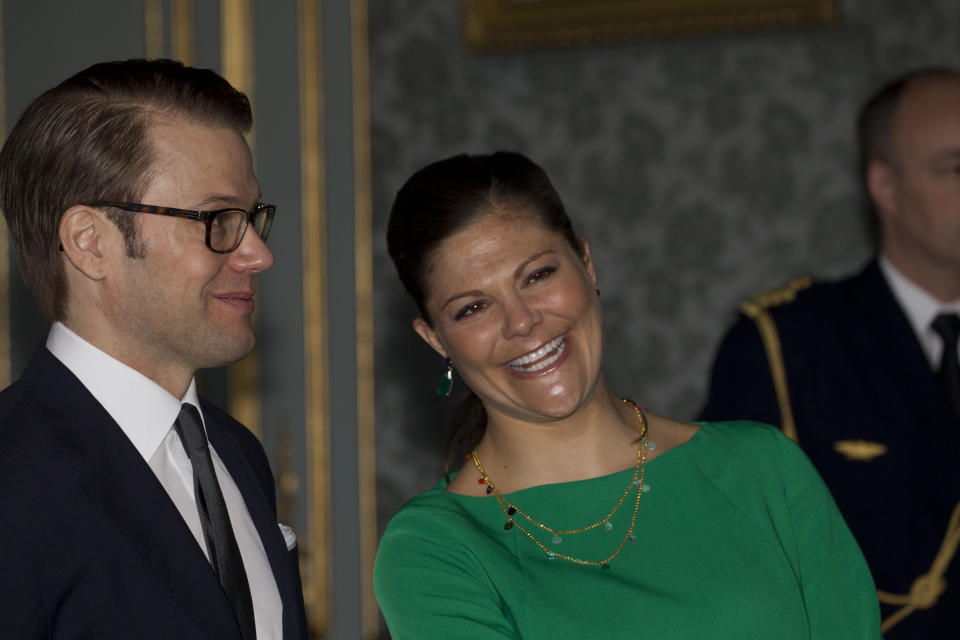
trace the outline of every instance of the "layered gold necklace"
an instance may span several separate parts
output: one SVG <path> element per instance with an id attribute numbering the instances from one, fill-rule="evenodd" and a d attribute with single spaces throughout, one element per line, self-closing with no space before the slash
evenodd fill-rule
<path id="1" fill-rule="evenodd" d="M 548 559 L 562 559 L 580 565 L 600 566 L 604 570 L 609 570 L 611 561 L 617 557 L 627 543 L 636 541 L 635 527 L 640 500 L 643 494 L 649 491 L 649 487 L 644 481 L 646 454 L 656 446 L 647 439 L 647 422 L 641 407 L 633 401 L 623 398 L 623 402 L 633 406 L 640 426 L 640 435 L 635 470 L 630 482 L 619 499 L 610 511 L 599 520 L 587 526 L 571 529 L 555 529 L 537 520 L 516 506 L 499 491 L 485 470 L 476 450 L 472 452 L 473 461 L 481 476 L 480 483 L 486 485 L 488 494 L 493 494 L 508 521 L 503 525 L 506 530 L 516 527 L 543 551 Z M 601 527 L 606 530 L 613 530 L 613 524 L 611 520 L 633 490 L 637 490 L 629 527 L 613 553 L 601 560 L 591 560 L 573 557 L 556 551 L 556 545 L 560 545 L 563 536 L 583 533 Z M 543 543 L 518 521 L 517 517 L 524 519 L 530 524 L 552 535 L 552 549 Z"/>

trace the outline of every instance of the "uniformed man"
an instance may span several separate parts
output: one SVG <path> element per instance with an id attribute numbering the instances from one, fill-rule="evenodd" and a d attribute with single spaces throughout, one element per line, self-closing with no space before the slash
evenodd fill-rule
<path id="1" fill-rule="evenodd" d="M 742 316 L 725 337 L 716 358 L 704 420 L 747 418 L 778 424 L 802 446 L 819 469 L 863 550 L 878 586 L 887 640 L 906 638 L 960 638 L 960 559 L 955 558 L 960 537 L 960 370 L 957 341 L 960 315 L 960 73 L 944 69 L 925 69 L 902 76 L 879 91 L 863 108 L 858 124 L 863 175 L 879 227 L 879 254 L 858 274 L 838 282 L 813 284 L 799 279 L 783 289 L 748 300 L 741 306 Z"/>

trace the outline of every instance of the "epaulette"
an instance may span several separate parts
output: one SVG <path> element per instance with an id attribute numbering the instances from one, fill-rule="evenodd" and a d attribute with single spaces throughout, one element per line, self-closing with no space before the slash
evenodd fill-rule
<path id="1" fill-rule="evenodd" d="M 743 301 L 739 306 L 741 312 L 754 321 L 760 334 L 768 362 L 781 416 L 781 429 L 783 433 L 796 442 L 798 438 L 796 426 L 791 405 L 784 358 L 778 331 L 769 309 L 792 301 L 797 297 L 798 292 L 811 286 L 812 278 L 802 277 L 793 280 L 784 286 L 770 291 L 759 293 Z"/>
<path id="2" fill-rule="evenodd" d="M 785 304 L 794 301 L 798 293 L 812 285 L 813 279 L 807 275 L 795 279 L 778 288 L 758 293 L 742 301 L 739 306 L 740 311 L 749 317 L 755 319 L 767 309 Z"/>

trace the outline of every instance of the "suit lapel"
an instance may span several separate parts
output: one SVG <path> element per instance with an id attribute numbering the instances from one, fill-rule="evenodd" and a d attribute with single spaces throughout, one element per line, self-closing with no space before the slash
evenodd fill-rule
<path id="1" fill-rule="evenodd" d="M 904 420 L 915 421 L 919 407 L 924 408 L 921 429 L 928 427 L 940 431 L 940 425 L 949 422 L 948 408 L 939 392 L 935 376 L 924 354 L 911 325 L 890 290 L 875 260 L 861 274 L 851 281 L 848 290 L 844 292 L 849 302 L 847 306 L 853 318 L 846 325 L 851 328 L 849 342 L 855 350 L 859 361 L 870 365 L 861 367 L 872 386 L 878 393 L 877 399 Z M 876 366 L 876 362 L 889 362 L 891 366 Z"/>
<path id="2" fill-rule="evenodd" d="M 118 438 L 103 437 L 92 447 L 79 479 L 80 489 L 116 528 L 159 581 L 163 583 L 207 637 L 220 637 L 235 624 L 229 603 L 210 565 L 195 539 L 161 485 L 122 432 Z"/>
<path id="3" fill-rule="evenodd" d="M 279 528 L 274 510 L 252 470 L 251 463 L 234 437 L 219 423 L 216 415 L 205 408 L 204 412 L 208 436 L 212 445 L 227 468 L 242 496 L 259 535 L 272 570 L 283 605 L 283 633 L 285 638 L 302 637 L 297 611 L 301 597 L 296 591 L 299 581 L 293 571 L 293 564 L 282 533 Z"/>
<path id="4" fill-rule="evenodd" d="M 155 475 L 120 428 L 74 376 L 44 348 L 36 353 L 23 377 L 57 420 L 49 429 L 60 445 L 74 452 L 82 461 L 78 479 L 78 490 L 128 544 L 146 567 L 145 575 L 152 575 L 183 608 L 205 637 L 221 637 L 237 626 L 230 605 L 213 571 L 189 529 Z"/>

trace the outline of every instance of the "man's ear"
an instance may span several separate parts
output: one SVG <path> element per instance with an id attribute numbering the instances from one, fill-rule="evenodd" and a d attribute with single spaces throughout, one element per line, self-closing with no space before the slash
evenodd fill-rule
<path id="1" fill-rule="evenodd" d="M 99 211 L 83 205 L 75 205 L 66 210 L 61 218 L 58 231 L 61 250 L 76 269 L 92 280 L 100 280 L 107 276 L 108 264 L 106 246 L 111 239 L 105 236 L 110 231 L 120 232 L 114 228 L 108 230 L 107 225 L 112 226 Z"/>
<path id="2" fill-rule="evenodd" d="M 886 163 L 876 159 L 869 162 L 866 172 L 866 180 L 868 192 L 878 214 L 882 219 L 886 219 L 895 214 L 897 207 L 898 194 L 896 180 L 893 169 Z"/>
<path id="3" fill-rule="evenodd" d="M 427 321 L 420 317 L 413 319 L 413 327 L 420 337 L 436 351 L 442 357 L 447 358 L 448 354 L 442 343 L 434 330 Z"/>
<path id="4" fill-rule="evenodd" d="M 581 259 L 588 277 L 594 289 L 598 287 L 595 269 L 591 258 L 589 242 L 585 236 L 581 236 L 578 240 L 581 246 L 582 255 Z"/>

